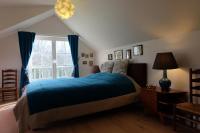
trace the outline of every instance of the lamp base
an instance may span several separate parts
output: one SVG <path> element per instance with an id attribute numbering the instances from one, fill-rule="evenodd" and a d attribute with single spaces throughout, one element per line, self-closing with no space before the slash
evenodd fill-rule
<path id="1" fill-rule="evenodd" d="M 162 91 L 166 91 L 166 92 L 170 91 L 171 82 L 167 77 L 167 70 L 163 70 L 163 78 L 159 80 L 160 88 L 161 86 Z"/>
<path id="2" fill-rule="evenodd" d="M 160 88 L 161 86 L 162 91 L 168 91 L 166 92 L 170 91 L 171 81 L 170 80 L 166 78 L 161 78 L 163 79 L 159 80 Z"/>

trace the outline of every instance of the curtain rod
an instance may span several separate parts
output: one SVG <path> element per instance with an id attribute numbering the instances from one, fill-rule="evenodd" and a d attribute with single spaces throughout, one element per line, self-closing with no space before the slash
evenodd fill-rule
<path id="1" fill-rule="evenodd" d="M 38 35 L 36 31 L 35 34 L 36 32 L 36 36 L 41 37 L 39 36 L 43 37 L 41 36 L 46 37 L 54 37 L 61 38 L 65 38 L 68 36 L 66 35 L 67 36 L 63 35 L 52 35 L 54 34 L 51 35 L 39 34 Z M 71 35 L 75 35 L 79 36 L 79 38 L 80 40 L 85 42 L 86 40 L 79 34 L 75 32 L 72 32 Z M 33 31 L 28 31 L 24 29 L 20 29 L 16 30 L 19 32 L 20 31 L 24 31 L 31 32 Z M 70 35 L 70 34 L 69 33 L 69 35 Z"/>
<path id="2" fill-rule="evenodd" d="M 66 37 L 63 35 L 52 35 L 54 34 L 50 35 L 40 34 L 37 35 L 37 32 L 34 33 L 36 33 L 36 36 L 40 36 L 51 37 L 64 38 Z M 80 40 L 84 40 L 83 36 L 82 38 L 81 35 L 74 31 L 72 31 L 71 34 L 68 35 L 75 35 L 79 36 Z M 33 32 L 35 31 L 29 31 L 25 29 L 18 29 L 17 32 L 23 31 L 28 32 Z M 67 35 L 66 36 L 67 38 Z"/>
<path id="3" fill-rule="evenodd" d="M 67 34 L 66 36 L 62 35 L 50 35 L 40 34 L 36 34 L 36 38 L 37 36 L 40 37 L 50 37 L 63 38 L 67 38 Z M 85 41 L 85 39 L 78 34 L 73 34 L 71 35 L 75 35 L 79 36 L 79 39 L 83 41 Z"/>
<path id="4" fill-rule="evenodd" d="M 78 34 L 74 34 L 62 35 L 55 35 L 51 34 L 53 35 L 41 34 L 37 34 L 36 32 L 36 36 L 40 36 L 53 37 L 57 37 L 64 38 L 68 36 L 69 35 L 76 35 L 80 37 Z"/>

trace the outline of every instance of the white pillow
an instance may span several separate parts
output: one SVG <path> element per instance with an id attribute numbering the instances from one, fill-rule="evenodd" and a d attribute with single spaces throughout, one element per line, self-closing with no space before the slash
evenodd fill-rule
<path id="1" fill-rule="evenodd" d="M 116 61 L 114 62 L 114 66 L 112 72 L 112 73 L 116 73 L 127 74 L 128 60 L 119 60 L 121 61 Z"/>
<path id="2" fill-rule="evenodd" d="M 113 62 L 106 62 L 101 65 L 101 70 L 100 68 L 101 72 L 108 72 L 112 73 L 113 68 L 114 64 Z"/>

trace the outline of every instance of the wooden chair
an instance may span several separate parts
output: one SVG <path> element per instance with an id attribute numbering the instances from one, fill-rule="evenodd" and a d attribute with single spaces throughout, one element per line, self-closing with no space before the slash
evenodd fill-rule
<path id="1" fill-rule="evenodd" d="M 198 125 L 200 125 L 200 104 L 198 103 L 200 100 L 200 92 L 199 94 L 200 88 L 200 69 L 196 70 L 194 70 L 190 69 L 189 75 L 190 83 L 190 92 L 189 94 L 190 102 L 186 103 L 183 103 L 177 104 L 175 108 L 174 109 L 174 130 L 176 130 L 177 123 L 181 123 L 189 126 L 198 130 Z"/>
<path id="2" fill-rule="evenodd" d="M 18 86 L 17 83 L 17 70 L 8 69 L 6 70 L 2 70 L 2 98 L 4 103 L 4 101 L 17 100 L 18 96 L 17 89 L 18 91 L 17 86 Z"/>

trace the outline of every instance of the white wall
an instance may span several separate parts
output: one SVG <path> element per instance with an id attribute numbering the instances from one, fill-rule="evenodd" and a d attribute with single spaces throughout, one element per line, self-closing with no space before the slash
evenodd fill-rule
<path id="1" fill-rule="evenodd" d="M 89 74 L 91 73 L 91 69 L 92 67 L 88 64 L 86 65 L 82 64 L 82 61 L 87 61 L 89 63 L 89 61 L 93 61 L 95 64 L 95 59 L 94 61 L 95 57 L 95 52 L 86 45 L 85 45 L 83 41 L 80 40 L 79 45 L 79 62 L 80 76 L 84 76 Z M 81 57 L 81 53 L 89 54 L 92 53 L 94 54 L 94 57 L 93 58 L 89 57 L 90 58 Z"/>
<path id="2" fill-rule="evenodd" d="M 20 76 L 21 62 L 21 60 L 19 48 L 18 37 L 17 32 L 16 32 L 11 35 L 7 37 L 3 38 L 0 39 L 0 70 L 5 69 L 11 68 L 13 69 L 17 69 L 19 74 L 17 75 Z M 30 27 L 25 29 L 21 29 L 21 30 L 33 32 L 36 32 L 37 35 L 55 36 L 66 37 L 70 34 L 73 34 L 73 32 L 65 25 L 55 16 L 52 16 L 43 21 L 36 24 Z M 82 52 L 86 53 L 90 53 L 93 52 L 82 40 L 80 37 L 79 46 L 79 56 Z M 83 76 L 84 76 L 90 73 L 90 68 L 88 65 L 84 65 L 80 64 L 80 75 Z M 0 77 L 0 85 L 1 83 L 1 75 Z"/>
<path id="3" fill-rule="evenodd" d="M 38 35 L 54 36 L 58 36 L 65 37 L 69 34 L 73 34 L 73 33 L 67 26 L 63 24 L 61 20 L 57 17 L 55 16 L 51 16 L 53 17 L 50 17 L 40 22 L 29 27 L 30 28 L 22 29 L 22 30 L 34 32 Z"/>
<path id="4" fill-rule="evenodd" d="M 113 54 L 114 51 L 123 49 L 124 51 L 124 58 L 125 56 L 125 50 L 131 48 L 135 45 L 139 44 L 143 44 L 144 48 L 144 55 L 140 56 L 137 56 L 133 57 L 133 61 L 136 62 L 143 62 L 148 64 L 148 84 L 151 84 L 158 85 L 158 80 L 161 79 L 162 75 L 162 71 L 158 70 L 153 70 L 152 67 L 153 63 L 155 59 L 156 53 L 161 52 L 172 51 L 180 67 L 179 69 L 171 70 L 168 71 L 168 76 L 172 81 L 172 87 L 178 89 L 184 89 L 188 90 L 189 87 L 188 68 L 192 67 L 193 68 L 200 68 L 200 59 L 199 61 L 200 55 L 200 31 L 196 31 L 190 33 L 171 36 L 166 37 L 166 38 L 148 41 L 143 42 L 115 48 L 106 50 L 99 51 L 97 54 L 97 58 L 98 64 L 100 64 L 105 61 L 107 61 L 107 54 Z"/>

